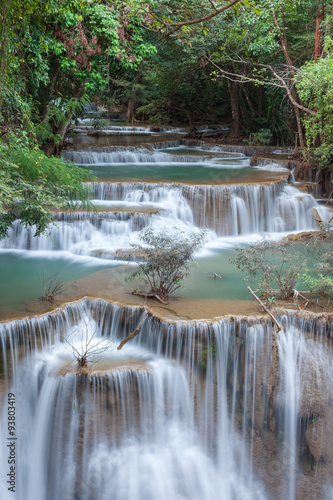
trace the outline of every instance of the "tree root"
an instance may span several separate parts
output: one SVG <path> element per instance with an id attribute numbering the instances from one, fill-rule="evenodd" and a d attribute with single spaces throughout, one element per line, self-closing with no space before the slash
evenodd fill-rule
<path id="1" fill-rule="evenodd" d="M 163 300 L 159 295 L 149 292 L 145 293 L 134 291 L 131 294 L 141 296 L 146 298 L 144 299 L 150 298 L 154 298 L 163 304 L 166 305 L 168 304 L 168 302 Z"/>
<path id="2" fill-rule="evenodd" d="M 140 332 L 142 327 L 145 320 L 145 317 L 139 324 L 137 328 L 124 339 L 123 338 L 122 342 L 118 345 L 117 350 L 123 349 L 121 348 L 128 342 L 137 336 Z"/>

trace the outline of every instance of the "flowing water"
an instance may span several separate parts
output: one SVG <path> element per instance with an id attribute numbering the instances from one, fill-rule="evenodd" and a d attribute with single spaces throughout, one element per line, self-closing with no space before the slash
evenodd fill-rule
<path id="1" fill-rule="evenodd" d="M 0 395 L 3 407 L 0 422 L 0 500 L 151 500 L 160 499 L 285 500 L 329 498 L 332 479 L 333 448 L 325 437 L 332 432 L 333 379 L 332 324 L 327 317 L 281 315 L 284 330 L 277 334 L 265 318 L 235 317 L 195 321 L 167 321 L 140 307 L 114 305 L 101 299 L 77 301 L 48 314 L 0 323 Z M 37 293 L 36 272 L 63 272 L 68 282 L 119 265 L 114 253 L 138 242 L 141 229 L 177 228 L 189 235 L 203 227 L 208 232 L 205 246 L 198 256 L 198 268 L 192 272 L 188 292 L 179 292 L 178 298 L 244 298 L 240 272 L 230 268 L 229 260 L 234 254 L 234 245 L 247 244 L 266 232 L 278 239 L 291 232 L 316 229 L 310 209 L 315 208 L 326 221 L 329 217 L 328 209 L 290 184 L 284 171 L 250 167 L 245 152 L 233 147 L 182 147 L 179 142 L 155 142 L 138 146 L 134 137 L 130 147 L 107 145 L 64 152 L 64 158 L 93 169 L 99 180 L 89 185 L 95 212 L 56 213 L 46 235 L 36 238 L 17 221 L 6 240 L 2 240 L 0 254 L 3 264 L 0 294 L 3 308 L 20 308 Z M 8 417 L 8 393 L 15 396 L 15 434 L 9 436 Z M 10 483 L 10 446 L 15 448 L 15 493 L 9 490 Z M 140 334 L 120 351 L 115 347 L 141 324 Z M 78 371 L 76 359 L 86 352 L 91 363 L 89 369 Z M 222 274 L 222 281 L 213 280 L 213 272 Z M 134 131 L 118 126 L 130 134 Z"/>

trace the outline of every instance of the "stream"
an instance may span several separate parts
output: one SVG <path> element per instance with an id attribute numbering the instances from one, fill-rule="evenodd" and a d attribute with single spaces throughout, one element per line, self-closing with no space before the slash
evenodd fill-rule
<path id="1" fill-rule="evenodd" d="M 0 500 L 265 500 L 330 499 L 333 494 L 333 447 L 330 437 L 333 427 L 333 321 L 325 316 L 280 311 L 279 318 L 285 328 L 277 334 L 266 317 L 245 315 L 245 303 L 251 301 L 240 271 L 230 264 L 237 246 L 249 245 L 265 234 L 278 241 L 289 234 L 317 229 L 310 209 L 315 208 L 324 221 L 332 217 L 330 210 L 293 184 L 291 174 L 277 163 L 252 167 L 243 147 L 231 146 L 189 146 L 182 138 L 183 130 L 164 130 L 157 134 L 148 129 L 111 123 L 104 136 L 91 136 L 82 124 L 72 145 L 62 153 L 63 158 L 93 171 L 98 180 L 88 184 L 96 211 L 57 212 L 45 235 L 35 238 L 33 229 L 25 229 L 17 220 L 6 239 L 0 242 L 0 412 Z M 140 231 L 148 227 L 181 231 L 188 236 L 205 228 L 206 241 L 184 290 L 178 290 L 173 300 L 180 312 L 185 307 L 201 316 L 177 317 L 144 308 L 143 300 L 134 304 L 126 298 L 134 285 L 124 283 L 134 266 L 117 260 L 117 252 L 126 251 L 139 241 Z M 58 274 L 68 286 L 61 306 L 45 310 L 38 299 L 41 294 L 41 275 Z M 75 350 L 80 350 L 88 338 L 102 350 L 84 373 L 76 371 Z M 211 301 L 237 304 L 238 314 L 208 315 Z M 119 351 L 117 345 L 142 322 L 141 333 Z M 15 434 L 9 434 L 8 415 L 15 415 Z M 15 451 L 14 469 L 10 469 L 10 443 Z M 15 400 L 15 406 L 8 404 L 8 394 Z M 9 490 L 12 473 L 15 492 Z"/>

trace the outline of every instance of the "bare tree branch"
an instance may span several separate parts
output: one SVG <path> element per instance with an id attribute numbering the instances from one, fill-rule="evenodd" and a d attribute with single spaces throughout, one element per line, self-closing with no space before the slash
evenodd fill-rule
<path id="1" fill-rule="evenodd" d="M 160 38 L 160 41 L 167 37 L 172 35 L 184 26 L 187 26 L 201 23 L 207 21 L 229 9 L 241 1 L 242 0 L 232 0 L 226 5 L 222 7 L 217 9 L 213 2 L 209 0 L 214 10 L 210 13 L 206 15 L 199 18 L 194 19 L 180 22 L 166 22 L 161 19 L 155 14 L 154 14 L 149 6 L 148 14 L 153 17 L 156 21 L 160 23 L 166 31 Z M 161 31 L 160 29 L 155 31 Z M 172 29 L 169 31 L 170 27 Z"/>
<path id="2" fill-rule="evenodd" d="M 272 321 L 274 322 L 278 329 L 279 332 L 282 328 L 278 321 L 277 320 L 274 316 L 263 303 L 253 291 L 249 286 L 247 288 L 249 291 L 258 302 L 263 308 L 267 314 L 271 317 Z"/>
<path id="3" fill-rule="evenodd" d="M 128 342 L 137 336 L 140 332 L 144 322 L 146 318 L 144 318 L 139 324 L 137 328 L 124 339 L 123 338 L 122 342 L 118 345 L 117 350 L 123 349 L 121 348 Z"/>
<path id="4" fill-rule="evenodd" d="M 288 79 L 291 83 L 291 89 L 295 84 L 294 78 L 283 77 L 277 73 L 277 70 L 272 66 L 267 64 L 263 64 L 257 63 L 256 66 L 270 70 L 275 77 L 278 82 L 276 81 L 261 79 L 250 76 L 234 73 L 225 70 L 218 66 L 209 56 L 205 56 L 208 61 L 220 72 L 222 78 L 225 78 L 238 83 L 250 83 L 248 82 L 256 83 L 262 85 L 268 85 L 283 88 L 285 89 L 290 100 L 294 106 L 303 111 L 314 116 L 316 112 L 298 103 L 295 99 L 290 88 L 287 83 Z M 253 63 L 239 59 L 233 59 L 229 58 L 230 61 L 247 65 L 253 64 Z M 287 64 L 287 66 L 282 65 L 282 67 L 290 68 Z"/>

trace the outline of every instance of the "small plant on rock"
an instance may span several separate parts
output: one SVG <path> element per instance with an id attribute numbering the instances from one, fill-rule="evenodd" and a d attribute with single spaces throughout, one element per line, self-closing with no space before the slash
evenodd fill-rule
<path id="1" fill-rule="evenodd" d="M 77 364 L 77 368 L 80 370 L 86 369 L 89 365 L 99 360 L 99 355 L 109 350 L 114 344 L 110 337 L 101 337 L 97 329 L 91 329 L 86 321 L 79 324 L 76 328 L 80 330 L 79 334 L 78 336 L 76 331 L 75 334 L 69 337 L 64 339 Z"/>
<path id="2" fill-rule="evenodd" d="M 53 302 L 57 296 L 64 292 L 68 288 L 69 284 L 67 284 L 63 281 L 58 279 L 59 272 L 51 276 L 45 277 L 44 271 L 41 278 L 38 274 L 38 277 L 42 285 L 43 291 L 44 289 L 44 294 L 41 299 L 49 302 Z"/>
<path id="3" fill-rule="evenodd" d="M 109 123 L 105 120 L 97 118 L 95 118 L 92 123 L 93 129 L 99 131 L 104 129 L 107 128 L 108 124 Z"/>

